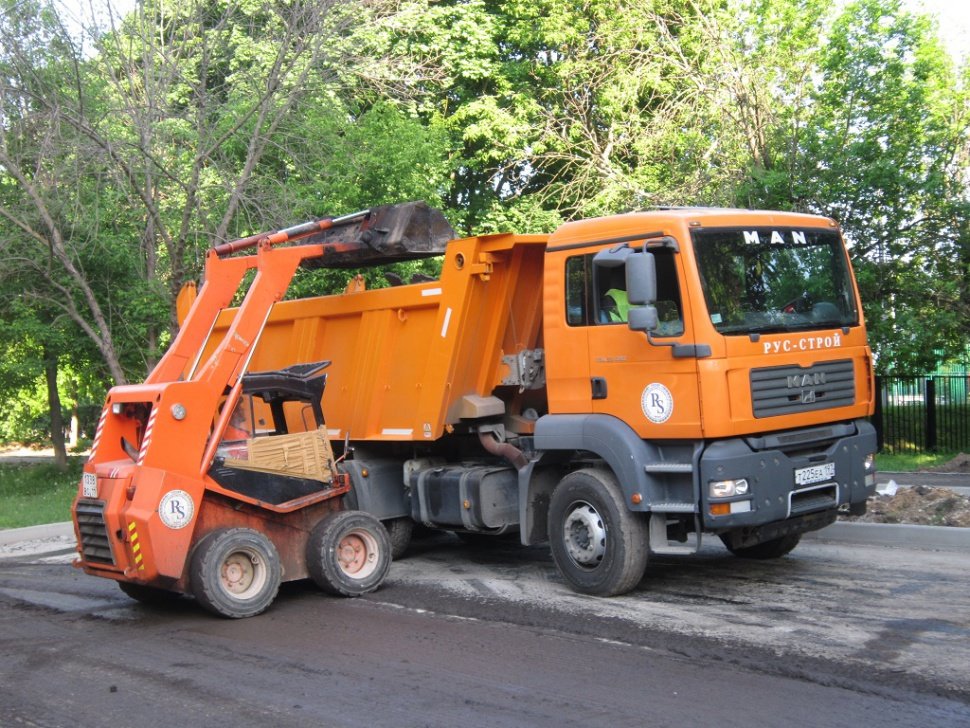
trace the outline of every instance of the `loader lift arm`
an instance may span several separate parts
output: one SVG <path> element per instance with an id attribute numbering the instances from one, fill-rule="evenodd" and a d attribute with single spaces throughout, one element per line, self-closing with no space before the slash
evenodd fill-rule
<path id="1" fill-rule="evenodd" d="M 257 234 L 215 246 L 207 253 L 203 285 L 173 343 L 146 380 L 147 385 L 184 379 L 205 381 L 218 386 L 233 387 L 243 371 L 274 303 L 282 299 L 298 267 L 355 267 L 441 255 L 454 232 L 441 213 L 420 201 L 377 207 L 339 217 L 315 220 L 274 232 Z M 231 304 L 246 272 L 255 268 L 257 273 L 226 335 L 205 363 L 197 361 L 221 312 Z M 256 247 L 255 253 L 242 256 L 232 254 Z M 279 247 L 297 241 L 305 241 L 298 245 Z"/>

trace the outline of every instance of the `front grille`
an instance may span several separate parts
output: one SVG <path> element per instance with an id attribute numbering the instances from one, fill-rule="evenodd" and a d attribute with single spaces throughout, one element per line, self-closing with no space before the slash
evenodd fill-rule
<path id="1" fill-rule="evenodd" d="M 818 363 L 806 368 L 795 365 L 757 369 L 753 369 L 750 374 L 751 393 L 754 416 L 758 418 L 852 405 L 855 399 L 854 367 L 851 359 Z"/>
<path id="2" fill-rule="evenodd" d="M 114 565 L 114 560 L 106 524 L 104 520 L 104 502 L 90 499 L 80 499 L 77 503 L 75 515 L 80 535 L 80 544 L 84 561 Z"/>

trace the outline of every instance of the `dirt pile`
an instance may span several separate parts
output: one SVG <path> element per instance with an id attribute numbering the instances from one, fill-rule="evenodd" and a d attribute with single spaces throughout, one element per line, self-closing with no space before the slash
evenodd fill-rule
<path id="1" fill-rule="evenodd" d="M 951 460 L 943 464 L 931 468 L 927 468 L 927 472 L 962 473 L 970 473 L 970 455 L 964 453 L 960 453 Z"/>
<path id="2" fill-rule="evenodd" d="M 946 488 L 922 486 L 900 488 L 894 495 L 875 495 L 869 499 L 867 514 L 861 517 L 843 517 L 843 520 L 877 523 L 896 523 L 939 526 L 970 527 L 970 496 L 960 495 Z"/>

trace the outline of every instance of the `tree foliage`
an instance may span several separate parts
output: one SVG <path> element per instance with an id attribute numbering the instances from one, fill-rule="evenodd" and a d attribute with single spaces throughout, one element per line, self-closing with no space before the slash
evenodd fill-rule
<path id="1" fill-rule="evenodd" d="M 881 372 L 904 373 L 928 369 L 966 343 L 970 329 L 970 67 L 955 68 L 929 19 L 903 10 L 898 0 L 592 0 L 581 4 L 562 0 L 280 0 L 146 0 L 122 18 L 110 12 L 77 25 L 47 0 L 0 0 L 0 354 L 0 397 L 35 391 L 53 360 L 72 390 L 100 398 L 96 385 L 142 378 L 174 331 L 174 298 L 182 283 L 199 278 L 205 251 L 214 243 L 316 217 L 413 198 L 443 205 L 460 233 L 550 231 L 563 220 L 656 205 L 722 205 L 788 209 L 828 214 L 840 222 L 850 244 Z M 341 288 L 348 273 L 320 272 L 297 279 L 298 295 Z M 17 421 L 42 421 L 41 402 L 31 394 L 20 399 L 37 403 Z M 369 271 L 368 285 L 384 285 L 381 271 Z M 404 277 L 434 264 L 402 266 Z"/>

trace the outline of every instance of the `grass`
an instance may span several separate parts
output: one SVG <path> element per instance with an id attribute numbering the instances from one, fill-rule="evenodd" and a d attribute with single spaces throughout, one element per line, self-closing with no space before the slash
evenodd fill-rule
<path id="1" fill-rule="evenodd" d="M 84 457 L 69 458 L 68 470 L 62 473 L 53 464 L 0 465 L 0 528 L 15 528 L 71 520 L 70 506 L 77 492 Z"/>
<path id="2" fill-rule="evenodd" d="M 941 465 L 953 459 L 959 453 L 880 453 L 876 457 L 876 471 L 899 472 L 909 472 L 923 470 Z"/>

